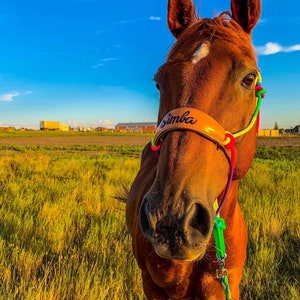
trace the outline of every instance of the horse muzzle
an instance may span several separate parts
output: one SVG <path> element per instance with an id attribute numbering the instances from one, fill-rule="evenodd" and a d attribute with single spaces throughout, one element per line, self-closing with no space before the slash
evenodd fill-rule
<path id="1" fill-rule="evenodd" d="M 212 232 L 214 215 L 214 211 L 197 199 L 190 198 L 186 195 L 181 199 L 177 199 L 176 203 L 185 203 L 185 209 L 173 209 L 170 206 L 162 210 L 160 205 L 155 206 L 155 203 L 160 203 L 160 193 L 152 193 L 150 190 L 145 196 L 141 206 L 139 215 L 141 231 L 144 235 L 151 243 L 157 255 L 163 258 L 187 261 L 192 261 L 200 259 L 204 256 Z"/>

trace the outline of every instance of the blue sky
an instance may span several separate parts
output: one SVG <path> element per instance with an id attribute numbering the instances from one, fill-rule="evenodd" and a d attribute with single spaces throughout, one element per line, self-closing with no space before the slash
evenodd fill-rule
<path id="1" fill-rule="evenodd" d="M 38 128 L 40 120 L 56 120 L 75 126 L 112 126 L 119 122 L 156 121 L 159 97 L 152 78 L 159 66 L 163 63 L 174 40 L 167 27 L 166 19 L 167 1 L 157 0 L 146 1 L 136 0 L 127 1 L 81 0 L 54 0 L 50 1 L 30 0 L 1 0 L 0 24 L 0 126 L 8 126 Z M 300 3 L 295 0 L 289 0 L 287 6 L 278 0 L 263 0 L 263 10 L 261 18 L 253 33 L 253 39 L 264 81 L 263 85 L 268 91 L 262 107 L 261 128 L 273 128 L 276 121 L 280 127 L 287 128 L 300 124 Z M 229 0 L 197 0 L 196 5 L 202 17 L 212 17 L 230 7 Z"/>

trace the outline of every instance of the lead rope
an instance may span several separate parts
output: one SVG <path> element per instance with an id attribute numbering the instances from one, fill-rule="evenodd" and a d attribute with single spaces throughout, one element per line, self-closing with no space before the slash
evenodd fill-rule
<path id="1" fill-rule="evenodd" d="M 216 277 L 220 280 L 225 294 L 226 300 L 232 300 L 229 284 L 228 276 L 228 272 L 225 267 L 226 253 L 226 249 L 224 235 L 224 231 L 226 228 L 225 220 L 220 217 L 220 211 L 224 203 L 229 192 L 233 177 L 235 164 L 236 160 L 235 141 L 234 136 L 229 133 L 226 133 L 225 138 L 223 145 L 226 149 L 231 151 L 230 164 L 230 170 L 227 183 L 225 190 L 223 194 L 222 200 L 219 206 L 217 198 L 214 203 L 214 208 L 216 212 L 216 215 L 214 220 L 213 235 L 216 251 L 216 256 L 219 267 L 216 271 Z"/>
<path id="2" fill-rule="evenodd" d="M 215 241 L 216 253 L 217 260 L 219 267 L 216 271 L 216 278 L 220 279 L 224 292 L 226 299 L 227 300 L 231 300 L 233 299 L 231 295 L 229 284 L 228 276 L 228 272 L 226 268 L 225 267 L 225 260 L 227 256 L 226 254 L 226 250 L 224 236 L 224 231 L 226 228 L 225 221 L 222 217 L 216 216 L 214 221 L 213 236 Z"/>
<path id="3" fill-rule="evenodd" d="M 213 235 L 213 236 L 215 243 L 217 262 L 219 266 L 219 267 L 216 271 L 216 278 L 218 278 L 221 282 L 224 292 L 226 299 L 227 300 L 232 300 L 232 298 L 230 290 L 228 276 L 228 272 L 226 268 L 225 267 L 226 251 L 224 235 L 224 231 L 226 228 L 225 220 L 218 215 L 217 214 L 214 220 Z M 216 205 L 218 206 L 217 199 L 216 201 Z"/>

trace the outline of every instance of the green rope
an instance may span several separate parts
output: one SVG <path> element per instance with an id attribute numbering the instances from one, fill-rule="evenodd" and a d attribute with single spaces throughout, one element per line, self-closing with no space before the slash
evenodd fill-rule
<path id="1" fill-rule="evenodd" d="M 222 218 L 218 216 L 216 216 L 214 220 L 213 236 L 215 241 L 216 253 L 217 259 L 224 259 L 224 258 L 226 255 L 226 250 L 225 246 L 224 233 L 223 233 L 226 228 L 225 220 Z"/>
<path id="2" fill-rule="evenodd" d="M 215 218 L 214 222 L 213 235 L 215 242 L 216 252 L 216 256 L 219 264 L 219 268 L 216 272 L 217 276 L 220 280 L 223 287 L 225 296 L 226 296 L 226 300 L 232 300 L 231 292 L 230 292 L 228 276 L 227 269 L 225 269 L 226 250 L 224 236 L 224 231 L 226 228 L 225 220 L 217 215 Z"/>
<path id="3" fill-rule="evenodd" d="M 226 296 L 226 300 L 231 300 L 233 299 L 231 295 L 231 293 L 229 287 L 228 276 L 223 276 L 221 277 L 220 278 L 221 282 L 223 287 L 225 296 Z"/>

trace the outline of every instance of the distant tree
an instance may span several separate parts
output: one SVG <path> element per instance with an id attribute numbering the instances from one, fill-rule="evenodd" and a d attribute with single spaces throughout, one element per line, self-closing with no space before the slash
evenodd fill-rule
<path id="1" fill-rule="evenodd" d="M 278 130 L 279 128 L 277 121 L 276 123 L 275 121 L 274 130 Z"/>
<path id="2" fill-rule="evenodd" d="M 279 129 L 279 134 L 283 135 L 285 133 L 285 129 L 284 128 L 280 128 L 282 129 Z"/>

